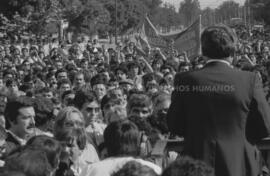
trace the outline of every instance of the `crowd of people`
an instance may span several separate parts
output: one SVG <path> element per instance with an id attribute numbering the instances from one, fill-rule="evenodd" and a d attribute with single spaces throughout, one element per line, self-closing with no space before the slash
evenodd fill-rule
<path id="1" fill-rule="evenodd" d="M 166 152 L 160 163 L 152 152 L 158 140 L 177 139 L 181 137 L 171 132 L 167 124 L 167 115 L 171 102 L 171 96 L 174 90 L 175 75 L 201 69 L 206 63 L 205 57 L 188 58 L 187 53 L 179 53 L 175 50 L 165 52 L 158 48 L 152 48 L 144 50 L 131 41 L 121 41 L 113 48 L 108 48 L 95 39 L 87 41 L 82 37 L 70 44 L 55 39 L 49 40 L 33 39 L 15 40 L 3 39 L 0 48 L 1 71 L 0 84 L 0 176 L 125 176 L 154 176 L 158 175 L 169 176 L 183 175 L 187 176 L 214 175 L 213 169 L 204 163 L 181 155 L 175 152 Z M 242 38 L 241 32 L 236 29 L 239 39 L 233 62 L 235 69 L 248 71 L 257 73 L 264 86 L 266 98 L 270 100 L 269 79 L 270 71 L 269 52 L 270 42 L 250 36 Z"/>

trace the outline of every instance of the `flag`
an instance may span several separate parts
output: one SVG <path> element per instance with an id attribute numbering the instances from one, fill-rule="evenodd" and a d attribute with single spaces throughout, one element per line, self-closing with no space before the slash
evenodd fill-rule
<path id="1" fill-rule="evenodd" d="M 200 55 L 201 51 L 200 34 L 201 36 L 201 17 L 198 18 L 191 26 L 180 32 L 173 34 L 165 35 L 167 34 L 160 34 L 156 29 L 149 19 L 147 16 L 139 32 L 139 37 L 137 37 L 138 44 L 139 42 L 142 48 L 145 52 L 147 47 L 155 48 L 157 47 L 161 49 L 163 51 L 167 51 L 171 48 L 171 44 L 175 50 L 176 49 L 179 53 L 187 52 L 187 56 L 191 58 Z"/>
<path id="2" fill-rule="evenodd" d="M 201 32 L 201 17 L 199 17 L 191 26 L 186 29 L 175 36 L 174 41 L 174 46 L 176 50 L 180 53 L 187 52 L 187 56 L 191 58 L 197 56 L 201 54 L 201 44 L 200 40 Z"/>
<path id="3" fill-rule="evenodd" d="M 141 45 L 142 44 L 146 46 L 150 46 L 152 48 L 157 48 L 157 47 L 163 50 L 165 50 L 167 48 L 168 44 L 166 40 L 160 36 L 156 29 L 149 19 L 150 18 L 146 17 L 141 29 L 139 33 Z"/>

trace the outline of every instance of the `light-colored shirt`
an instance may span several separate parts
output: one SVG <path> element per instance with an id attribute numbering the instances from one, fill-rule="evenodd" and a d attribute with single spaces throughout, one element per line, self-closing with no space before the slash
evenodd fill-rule
<path id="1" fill-rule="evenodd" d="M 94 148 L 92 144 L 87 143 L 85 148 L 78 159 L 73 164 L 71 167 L 71 169 L 73 172 L 75 176 L 81 176 L 82 172 L 86 170 L 88 166 L 94 163 L 99 162 L 99 158 L 95 148 Z"/>
<path id="2" fill-rule="evenodd" d="M 86 129 L 86 133 L 91 137 L 95 144 L 96 145 L 98 146 L 105 141 L 104 140 L 103 134 L 105 129 L 107 125 L 101 122 L 94 122 L 90 124 Z"/>
<path id="3" fill-rule="evenodd" d="M 157 165 L 148 161 L 142 160 L 143 159 L 138 159 L 131 157 L 111 157 L 113 158 L 108 158 L 104 160 L 91 165 L 90 165 L 81 172 L 80 176 L 109 176 L 123 167 L 126 163 L 130 161 L 134 161 L 139 163 L 145 166 L 147 166 L 154 170 L 158 175 L 160 175 L 162 171 L 160 167 Z"/>
<path id="4" fill-rule="evenodd" d="M 224 63 L 231 67 L 231 63 L 228 61 L 220 59 L 210 59 L 206 61 L 206 64 L 214 62 L 219 62 Z"/>
<path id="5" fill-rule="evenodd" d="M 88 143 L 87 142 L 86 146 L 81 155 L 79 158 L 80 162 L 84 165 L 84 164 L 86 165 L 95 163 L 99 161 L 99 157 L 96 150 L 92 144 Z"/>

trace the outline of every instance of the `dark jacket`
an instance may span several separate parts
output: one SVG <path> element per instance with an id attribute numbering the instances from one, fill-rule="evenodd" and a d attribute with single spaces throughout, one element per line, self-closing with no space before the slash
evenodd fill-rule
<path id="1" fill-rule="evenodd" d="M 6 149 L 5 152 L 4 157 L 8 156 L 8 155 L 20 147 L 21 147 L 21 145 L 17 139 L 15 138 L 14 137 L 10 132 L 7 132 L 6 144 L 4 145 L 6 145 Z"/>
<path id="2" fill-rule="evenodd" d="M 263 92 L 261 83 L 255 73 L 240 71 L 232 68 L 225 63 L 217 62 L 210 62 L 203 69 L 196 71 L 183 73 L 176 75 L 175 82 L 175 90 L 172 95 L 172 103 L 168 113 L 168 126 L 170 131 L 185 138 L 185 142 L 184 153 L 194 158 L 202 160 L 211 165 L 215 170 L 216 176 L 257 176 L 260 171 L 256 147 L 252 145 L 270 134 L 270 109 Z"/>

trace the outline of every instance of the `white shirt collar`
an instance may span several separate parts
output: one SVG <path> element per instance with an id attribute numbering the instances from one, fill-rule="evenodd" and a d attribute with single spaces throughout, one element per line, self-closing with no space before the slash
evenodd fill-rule
<path id="1" fill-rule="evenodd" d="M 231 67 L 231 63 L 225 60 L 219 59 L 210 59 L 206 61 L 206 64 L 214 62 L 219 62 L 224 63 Z"/>
<path id="2" fill-rule="evenodd" d="M 19 137 L 11 131 L 9 129 L 8 131 L 20 144 L 21 145 L 25 145 L 26 143 L 28 141 Z"/>

